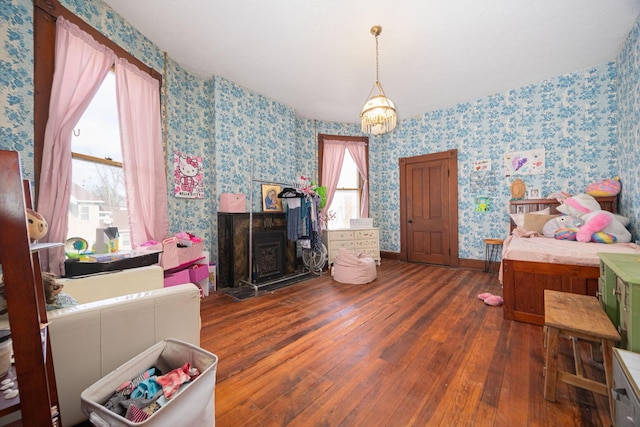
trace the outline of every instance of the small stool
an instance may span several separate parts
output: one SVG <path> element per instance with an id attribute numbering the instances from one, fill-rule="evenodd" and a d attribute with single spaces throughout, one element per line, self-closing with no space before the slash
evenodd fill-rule
<path id="1" fill-rule="evenodd" d="M 485 247 L 485 263 L 484 272 L 491 272 L 491 263 L 494 262 L 494 263 L 498 261 L 498 256 L 502 250 L 502 246 L 504 241 L 501 239 L 488 238 L 484 239 Z"/>
<path id="2" fill-rule="evenodd" d="M 613 385 L 612 360 L 612 348 L 615 342 L 620 341 L 621 337 L 600 304 L 597 298 L 590 296 L 561 292 L 550 290 L 544 290 L 545 334 L 544 338 L 546 343 L 544 397 L 547 401 L 555 401 L 557 382 L 562 382 L 608 396 L 611 416 L 614 414 L 612 396 L 609 392 Z M 584 377 L 577 341 L 579 339 L 600 344 L 605 375 L 605 383 L 598 382 Z M 574 362 L 576 374 L 558 370 L 559 335 L 570 337 L 573 341 Z"/>

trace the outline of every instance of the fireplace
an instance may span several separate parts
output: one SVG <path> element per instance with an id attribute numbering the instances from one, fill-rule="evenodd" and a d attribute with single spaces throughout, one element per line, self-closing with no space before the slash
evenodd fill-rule
<path id="1" fill-rule="evenodd" d="M 282 277 L 285 273 L 285 250 L 286 232 L 283 230 L 274 230 L 272 231 L 264 231 L 254 232 L 253 237 L 253 282 L 258 283 Z"/>
<path id="2" fill-rule="evenodd" d="M 217 282 L 219 288 L 241 286 L 242 281 L 253 280 L 255 269 L 250 275 L 249 266 L 249 213 L 218 213 L 218 259 Z M 278 260 L 282 260 L 284 268 L 283 276 L 294 274 L 300 270 L 301 266 L 296 253 L 296 242 L 286 239 L 287 222 L 285 212 L 254 212 L 252 224 L 252 256 L 251 264 L 255 267 L 256 251 L 257 246 L 255 238 L 263 233 L 276 232 L 285 237 L 284 248 L 284 257 L 273 250 L 273 245 L 267 245 L 265 257 L 278 261 L 278 272 L 280 268 Z M 270 280 L 277 279 L 274 266 L 267 267 L 260 265 L 261 276 L 267 274 Z M 264 283 L 268 282 L 265 277 Z M 278 238 L 281 243 L 282 238 Z"/>

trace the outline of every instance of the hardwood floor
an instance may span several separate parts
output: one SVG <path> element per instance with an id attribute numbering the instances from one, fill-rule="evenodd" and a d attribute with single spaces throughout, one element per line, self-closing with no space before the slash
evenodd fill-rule
<path id="1" fill-rule="evenodd" d="M 220 292 L 206 298 L 202 302 L 202 347 L 219 356 L 216 390 L 216 423 L 218 427 L 235 426 L 611 426 L 607 397 L 559 383 L 556 403 L 544 400 L 542 327 L 504 320 L 501 307 L 490 307 L 475 297 L 482 291 L 502 295 L 497 276 L 474 270 L 445 268 L 383 259 L 376 282 L 365 285 L 351 285 L 335 283 L 329 274 L 257 297 L 237 302 Z M 603 380 L 602 365 L 589 360 L 586 343 L 582 349 L 586 375 Z M 566 370 L 572 366 L 571 349 L 567 340 L 562 340 L 560 362 Z"/>

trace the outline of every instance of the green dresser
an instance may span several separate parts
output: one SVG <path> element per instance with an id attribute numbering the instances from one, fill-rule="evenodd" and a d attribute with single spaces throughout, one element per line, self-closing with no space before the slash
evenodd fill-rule
<path id="1" fill-rule="evenodd" d="M 598 297 L 605 311 L 620 333 L 622 340 L 619 346 L 624 349 L 640 353 L 640 254 L 599 253 L 600 261 L 600 272 Z"/>

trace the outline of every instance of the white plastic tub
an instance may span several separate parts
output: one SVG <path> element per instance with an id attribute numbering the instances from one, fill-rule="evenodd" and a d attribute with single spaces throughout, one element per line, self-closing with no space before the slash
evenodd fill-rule
<path id="1" fill-rule="evenodd" d="M 215 426 L 214 394 L 218 359 L 215 355 L 191 344 L 179 340 L 167 339 L 156 344 L 125 363 L 82 392 L 81 397 L 81 409 L 93 425 L 101 427 L 128 426 Z M 200 375 L 173 395 L 168 403 L 143 422 L 134 423 L 102 406 L 113 394 L 117 387 L 153 366 L 165 373 L 182 366 L 187 362 L 200 371 Z"/>

